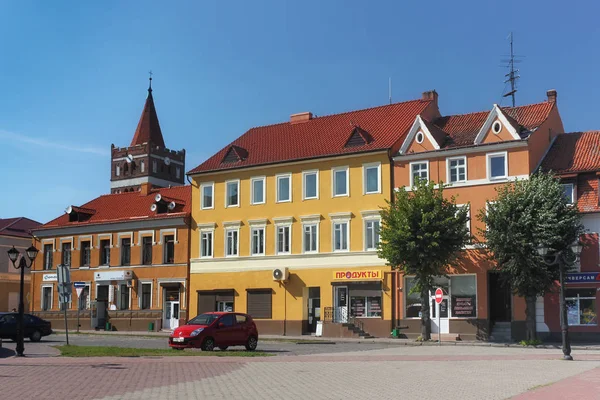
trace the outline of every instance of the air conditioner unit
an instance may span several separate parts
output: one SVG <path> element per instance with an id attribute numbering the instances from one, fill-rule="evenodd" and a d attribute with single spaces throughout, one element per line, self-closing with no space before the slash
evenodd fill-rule
<path id="1" fill-rule="evenodd" d="M 280 282 L 287 281 L 289 274 L 288 268 L 274 268 L 272 272 L 272 277 L 274 281 L 278 281 Z"/>

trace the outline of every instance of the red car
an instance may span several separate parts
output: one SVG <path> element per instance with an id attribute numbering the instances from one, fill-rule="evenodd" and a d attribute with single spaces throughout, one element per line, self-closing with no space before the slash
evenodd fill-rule
<path id="1" fill-rule="evenodd" d="M 252 351 L 256 349 L 258 341 L 258 332 L 255 324 L 251 317 L 246 314 L 226 312 L 209 312 L 197 316 L 184 325 L 175 329 L 169 338 L 169 346 L 175 349 L 182 350 L 185 348 L 200 348 L 204 351 L 212 351 L 217 347 L 222 350 L 226 350 L 230 346 L 245 346 L 248 351 Z"/>

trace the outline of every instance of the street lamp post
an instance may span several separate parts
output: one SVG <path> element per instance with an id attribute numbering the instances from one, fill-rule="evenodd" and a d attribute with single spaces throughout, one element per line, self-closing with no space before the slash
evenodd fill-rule
<path id="1" fill-rule="evenodd" d="M 15 269 L 20 269 L 20 285 L 19 304 L 17 324 L 17 335 L 16 348 L 17 356 L 24 357 L 24 331 L 23 327 L 24 305 L 24 276 L 25 268 L 31 268 L 32 264 L 38 253 L 38 249 L 31 245 L 25 252 L 30 261 L 28 265 L 25 257 L 22 256 L 17 266 L 16 262 L 20 253 L 14 246 L 7 252 L 11 262 L 12 262 Z"/>
<path id="2" fill-rule="evenodd" d="M 559 294 L 560 306 L 560 317 L 562 344 L 563 360 L 573 360 L 571 353 L 571 349 L 568 328 L 568 317 L 565 296 L 565 266 L 571 266 L 576 262 L 580 255 L 582 250 L 582 244 L 576 243 L 571 246 L 571 251 L 574 256 L 574 259 L 569 259 L 569 255 L 564 250 L 556 251 L 543 246 L 538 247 L 538 252 L 539 254 L 547 265 L 553 265 L 558 264 L 559 268 L 559 274 L 560 290 Z"/>

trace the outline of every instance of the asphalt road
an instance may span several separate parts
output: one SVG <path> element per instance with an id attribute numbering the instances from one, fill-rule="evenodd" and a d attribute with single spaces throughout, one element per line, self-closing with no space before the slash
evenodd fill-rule
<path id="1" fill-rule="evenodd" d="M 362 343 L 326 341 L 316 341 L 308 343 L 284 340 L 266 340 L 259 340 L 257 351 L 271 353 L 284 356 L 289 355 L 310 355 L 364 351 L 377 350 L 397 347 L 397 345 L 384 343 Z M 137 348 L 169 348 L 167 337 L 122 336 L 116 335 L 69 334 L 69 341 L 70 345 L 93 346 L 107 346 Z M 26 353 L 36 353 L 43 354 L 45 347 L 66 344 L 66 338 L 64 334 L 54 334 L 43 338 L 40 343 L 32 343 L 26 338 L 25 343 Z M 4 349 L 14 350 L 15 343 L 4 340 L 3 345 Z M 243 346 L 229 348 L 232 350 L 238 349 L 243 350 Z"/>

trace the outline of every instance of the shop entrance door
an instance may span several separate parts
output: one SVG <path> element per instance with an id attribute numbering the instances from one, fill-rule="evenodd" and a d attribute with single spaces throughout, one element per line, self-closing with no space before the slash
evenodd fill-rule
<path id="1" fill-rule="evenodd" d="M 335 309 L 334 318 L 334 322 L 341 323 L 348 323 L 348 286 L 335 286 L 334 297 L 334 311 Z"/>
<path id="2" fill-rule="evenodd" d="M 320 321 L 320 287 L 309 287 L 308 290 L 308 328 L 307 326 L 308 333 L 315 333 L 316 329 L 317 321 Z"/>
<path id="3" fill-rule="evenodd" d="M 171 330 L 177 328 L 179 325 L 180 303 L 179 296 L 179 288 L 175 289 L 165 288 L 164 291 L 163 321 L 163 329 L 167 329 Z"/>
<path id="4" fill-rule="evenodd" d="M 443 333 L 441 334 L 449 333 L 449 296 L 444 295 L 441 303 L 437 304 L 435 300 L 435 296 L 434 295 L 430 297 L 431 328 L 431 333 Z M 439 325 L 438 324 L 438 312 L 440 316 Z"/>
<path id="5" fill-rule="evenodd" d="M 499 273 L 491 272 L 488 275 L 489 288 L 488 292 L 490 301 L 490 320 L 493 322 L 511 322 L 511 295 L 510 286 L 503 282 Z"/>

